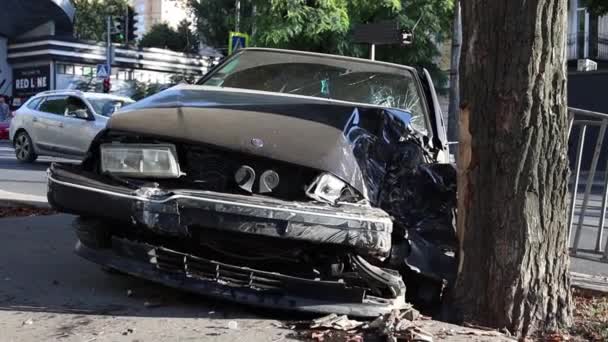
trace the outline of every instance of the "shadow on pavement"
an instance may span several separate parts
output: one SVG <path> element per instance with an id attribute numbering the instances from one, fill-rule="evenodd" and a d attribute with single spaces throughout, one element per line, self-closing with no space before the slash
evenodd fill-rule
<path id="1" fill-rule="evenodd" d="M 72 215 L 53 215 L 22 218 L 8 218 L 0 219 L 0 239 L 3 243 L 0 261 L 0 310 L 54 313 L 109 315 L 115 316 L 209 318 L 254 318 L 261 315 L 276 319 L 287 317 L 294 319 L 293 312 L 288 316 L 283 312 L 248 307 L 182 292 L 129 276 L 104 272 L 100 267 L 73 254 L 75 236 L 71 229 Z M 296 319 L 307 315 L 296 315 Z"/>

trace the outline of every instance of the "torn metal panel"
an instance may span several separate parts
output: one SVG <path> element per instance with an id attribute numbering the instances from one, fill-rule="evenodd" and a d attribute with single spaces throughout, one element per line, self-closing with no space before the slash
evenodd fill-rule
<path id="1" fill-rule="evenodd" d="M 100 263 L 129 274 L 161 283 L 170 286 L 205 295 L 258 306 L 304 311 L 345 314 L 358 317 L 374 317 L 394 310 L 408 307 L 402 296 L 389 299 L 378 298 L 367 294 L 360 288 L 338 281 L 326 281 L 310 280 L 284 276 L 275 272 L 267 272 L 210 261 L 151 245 L 115 238 L 112 242 L 112 249 L 95 250 L 78 243 L 76 247 L 76 253 L 92 262 Z"/>

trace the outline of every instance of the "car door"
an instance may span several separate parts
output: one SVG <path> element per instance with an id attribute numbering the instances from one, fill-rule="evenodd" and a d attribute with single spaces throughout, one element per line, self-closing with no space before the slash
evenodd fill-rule
<path id="1" fill-rule="evenodd" d="M 427 69 L 422 69 L 419 74 L 427 102 L 429 107 L 430 121 L 433 133 L 433 144 L 438 151 L 438 160 L 442 163 L 449 163 L 448 145 L 446 127 L 443 119 L 443 115 L 435 90 L 430 74 Z"/>
<path id="2" fill-rule="evenodd" d="M 64 124 L 62 128 L 62 132 L 61 147 L 64 153 L 76 157 L 83 157 L 87 151 L 91 142 L 97 133 L 106 125 L 104 121 L 94 114 L 93 110 L 82 98 L 75 96 L 70 96 L 67 102 L 87 112 L 85 116 L 83 111 L 78 113 L 70 112 L 70 105 L 66 110 Z"/>
<path id="3" fill-rule="evenodd" d="M 61 130 L 64 124 L 67 96 L 61 95 L 47 96 L 39 106 L 37 115 L 33 119 L 33 123 L 35 134 L 35 143 L 38 148 L 53 152 L 57 152 L 60 147 L 61 137 L 60 138 Z"/>

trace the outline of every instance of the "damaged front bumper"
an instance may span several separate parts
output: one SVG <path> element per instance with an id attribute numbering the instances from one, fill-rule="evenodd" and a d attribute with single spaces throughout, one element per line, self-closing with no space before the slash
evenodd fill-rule
<path id="1" fill-rule="evenodd" d="M 279 309 L 325 313 L 335 313 L 363 317 L 373 317 L 407 307 L 403 293 L 392 299 L 388 299 L 367 295 L 363 289 L 350 286 L 342 282 L 312 280 L 292 277 L 273 272 L 269 272 L 222 263 L 143 243 L 114 238 L 112 242 L 112 249 L 91 249 L 78 241 L 76 248 L 77 254 L 90 261 L 116 269 L 125 273 L 169 286 L 204 295 L 256 306 Z M 361 271 L 372 273 L 374 267 L 359 257 L 354 260 L 363 268 L 372 268 Z"/>
<path id="2" fill-rule="evenodd" d="M 162 237 L 189 239 L 197 228 L 204 227 L 221 233 L 242 235 L 245 242 L 248 236 L 263 237 L 280 244 L 281 240 L 328 246 L 328 250 L 346 249 L 351 267 L 359 280 L 354 285 L 342 280 L 325 280 L 304 278 L 207 259 L 188 252 L 167 248 L 158 240 L 151 242 L 117 236 L 112 237 L 111 248 L 97 249 L 78 243 L 77 253 L 90 260 L 144 278 L 187 290 L 249 304 L 269 307 L 319 312 L 332 312 L 361 316 L 374 316 L 405 307 L 405 287 L 399 274 L 370 264 L 362 255 L 379 260 L 387 256 L 391 248 L 392 221 L 384 211 L 366 206 L 345 204 L 337 207 L 321 204 L 291 202 L 268 198 L 201 191 L 177 190 L 165 191 L 154 188 L 136 188 L 113 184 L 105 178 L 73 166 L 53 164 L 49 170 L 48 198 L 51 205 L 61 211 L 128 224 L 126 229 L 143 229 Z M 360 283 L 374 284 L 389 296 L 378 296 Z"/>
<path id="3" fill-rule="evenodd" d="M 110 185 L 94 174 L 87 174 L 72 167 L 54 163 L 48 172 L 48 200 L 52 206 L 66 212 L 128 222 L 147 227 L 152 230 L 163 234 L 181 236 L 190 236 L 189 229 L 194 226 L 203 226 L 221 230 L 318 243 L 351 246 L 361 253 L 386 257 L 390 253 L 391 245 L 392 220 L 385 212 L 379 209 L 366 206 L 343 204 L 338 207 L 326 205 L 283 201 L 265 197 L 264 198 L 204 191 L 173 190 L 161 193 L 152 189 L 141 188 L 133 189 L 124 186 Z"/>

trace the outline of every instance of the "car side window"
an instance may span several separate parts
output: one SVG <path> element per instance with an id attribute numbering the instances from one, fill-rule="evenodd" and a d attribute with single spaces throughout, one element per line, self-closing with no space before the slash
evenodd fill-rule
<path id="1" fill-rule="evenodd" d="M 40 105 L 39 110 L 47 113 L 59 115 L 65 115 L 66 107 L 67 103 L 67 96 L 51 96 L 46 98 L 46 100 Z"/>
<path id="2" fill-rule="evenodd" d="M 43 98 L 41 96 L 40 98 L 36 98 L 27 103 L 27 108 L 31 109 L 36 110 L 38 107 Z"/>
<path id="3" fill-rule="evenodd" d="M 66 103 L 65 115 L 71 117 L 81 119 L 87 119 L 91 116 L 91 112 L 85 102 L 81 98 L 73 96 L 68 96 Z"/>

